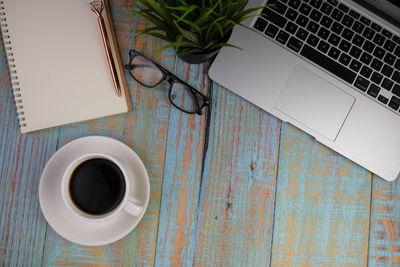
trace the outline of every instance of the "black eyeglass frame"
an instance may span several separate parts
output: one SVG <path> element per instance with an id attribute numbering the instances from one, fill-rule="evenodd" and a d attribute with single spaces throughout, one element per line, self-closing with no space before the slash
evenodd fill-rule
<path id="1" fill-rule="evenodd" d="M 139 52 L 132 48 L 129 52 L 129 64 L 126 64 L 125 67 L 128 71 L 131 77 L 135 80 L 140 84 L 144 86 L 149 88 L 153 88 L 166 81 L 170 84 L 168 96 L 169 96 L 169 100 L 173 106 L 185 113 L 202 115 L 202 109 L 207 106 L 211 105 L 211 99 L 203 94 L 199 91 L 182 80 L 166 69 L 155 62 L 151 59 Z M 147 60 L 159 68 L 163 75 L 159 82 L 151 86 L 143 83 L 136 78 L 130 71 L 136 67 L 131 63 L 136 56 L 140 56 Z M 172 88 L 175 83 L 180 83 L 184 85 L 189 88 L 191 92 L 196 104 L 197 110 L 192 112 L 185 110 L 176 105 L 173 101 L 172 96 Z M 199 100 L 199 96 L 204 101 L 200 107 Z"/>

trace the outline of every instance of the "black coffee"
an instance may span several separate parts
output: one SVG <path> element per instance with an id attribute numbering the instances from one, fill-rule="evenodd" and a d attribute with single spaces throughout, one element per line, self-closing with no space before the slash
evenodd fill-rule
<path id="1" fill-rule="evenodd" d="M 72 174 L 69 187 L 70 195 L 75 205 L 84 212 L 93 215 L 101 215 L 109 212 L 116 208 L 123 198 L 125 193 L 125 182 L 123 174 L 119 167 L 114 163 L 108 160 L 100 158 L 96 158 L 85 161 L 76 168 Z"/>

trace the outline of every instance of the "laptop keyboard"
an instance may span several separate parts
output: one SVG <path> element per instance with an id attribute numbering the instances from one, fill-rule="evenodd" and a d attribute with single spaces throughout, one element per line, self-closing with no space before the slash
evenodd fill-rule
<path id="1" fill-rule="evenodd" d="M 376 101 L 384 105 L 389 109 L 399 114 L 400 102 L 400 37 L 360 14 L 346 5 L 336 0 L 270 0 L 266 3 L 272 5 L 263 9 L 260 16 L 255 19 L 252 27 L 277 42 L 343 80 Z"/>

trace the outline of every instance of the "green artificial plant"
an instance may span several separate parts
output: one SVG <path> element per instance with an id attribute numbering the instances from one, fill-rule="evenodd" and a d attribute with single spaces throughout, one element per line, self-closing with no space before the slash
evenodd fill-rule
<path id="1" fill-rule="evenodd" d="M 252 13 L 265 6 L 261 6 L 243 10 L 247 0 L 201 0 L 197 1 L 185 0 L 138 0 L 143 4 L 132 12 L 150 21 L 153 25 L 139 31 L 139 36 L 143 34 L 147 34 L 166 41 L 170 43 L 161 48 L 161 50 L 171 47 L 175 48 L 176 55 L 197 54 L 204 54 L 213 52 L 225 46 L 239 47 L 226 43 L 232 31 L 233 27 L 254 15 Z"/>

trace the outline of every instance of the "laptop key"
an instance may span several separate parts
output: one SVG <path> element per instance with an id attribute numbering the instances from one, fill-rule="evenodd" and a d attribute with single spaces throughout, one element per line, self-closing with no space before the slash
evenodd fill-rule
<path id="1" fill-rule="evenodd" d="M 394 67 L 398 70 L 400 70 L 400 59 L 397 59 L 395 64 Z"/>
<path id="2" fill-rule="evenodd" d="M 380 87 L 374 84 L 371 84 L 367 92 L 367 94 L 373 97 L 374 98 L 376 98 L 378 95 L 380 91 Z"/>
<path id="3" fill-rule="evenodd" d="M 375 33 L 372 29 L 367 27 L 367 29 L 366 27 L 362 35 L 369 40 L 373 40 L 372 39 Z"/>
<path id="4" fill-rule="evenodd" d="M 369 53 L 370 53 L 375 49 L 375 45 L 371 42 L 367 40 L 364 44 L 363 47 L 363 49 Z"/>
<path id="5" fill-rule="evenodd" d="M 375 70 L 377 71 L 381 71 L 380 70 L 383 64 L 383 62 L 375 58 L 374 58 L 370 66 Z"/>
<path id="6" fill-rule="evenodd" d="M 352 58 L 348 55 L 344 53 L 342 53 L 339 58 L 339 62 L 346 66 L 350 63 L 351 59 Z"/>
<path id="7" fill-rule="evenodd" d="M 328 1 L 331 5 L 336 6 L 338 5 L 338 1 L 336 0 L 328 0 Z"/>
<path id="8" fill-rule="evenodd" d="M 333 60 L 315 49 L 310 46 L 306 44 L 305 44 L 302 49 L 300 53 L 303 56 L 312 62 L 316 64 L 326 70 L 330 72 L 338 77 L 351 84 L 353 83 L 356 77 L 356 75 L 354 72 L 343 66 L 339 63 Z"/>
<path id="9" fill-rule="evenodd" d="M 334 22 L 331 28 L 331 29 L 334 33 L 339 34 L 341 33 L 344 27 L 344 26 L 338 23 L 339 22 Z"/>
<path id="10" fill-rule="evenodd" d="M 322 13 L 315 9 L 313 10 L 312 11 L 309 17 L 313 20 L 317 22 L 319 22 L 320 18 L 321 20 L 322 14 Z"/>
<path id="11" fill-rule="evenodd" d="M 367 26 L 369 26 L 371 22 L 370 20 L 362 16 L 360 19 L 361 22 Z M 351 11 L 350 12 L 351 14 Z"/>
<path id="12" fill-rule="evenodd" d="M 290 21 L 289 21 L 286 26 L 285 29 L 288 32 L 292 34 L 294 34 L 298 28 L 298 26 Z"/>
<path id="13" fill-rule="evenodd" d="M 304 3 L 300 6 L 299 11 L 299 12 L 307 16 L 310 14 L 312 7 L 307 4 Z"/>
<path id="14" fill-rule="evenodd" d="M 396 84 L 393 89 L 392 93 L 399 97 L 400 97 L 400 85 L 398 84 Z"/>
<path id="15" fill-rule="evenodd" d="M 309 20 L 308 18 L 301 14 L 300 14 L 296 21 L 297 24 L 303 27 L 305 27 L 307 24 Z"/>
<path id="16" fill-rule="evenodd" d="M 330 48 L 332 49 L 330 49 L 328 54 L 331 58 L 336 59 L 338 58 L 340 54 L 340 50 L 336 49 L 338 48 L 332 47 Z"/>
<path id="17" fill-rule="evenodd" d="M 396 58 L 395 57 L 393 54 L 387 53 L 386 54 L 383 60 L 383 61 L 389 65 L 393 65 L 393 62 L 394 64 Z"/>
<path id="18" fill-rule="evenodd" d="M 286 13 L 285 16 L 287 18 L 292 21 L 296 21 L 295 20 L 298 15 L 298 12 L 290 8 L 289 8 Z"/>
<path id="19" fill-rule="evenodd" d="M 376 47 L 374 51 L 373 55 L 379 59 L 383 59 L 385 52 L 381 47 Z"/>
<path id="20" fill-rule="evenodd" d="M 330 33 L 329 30 L 325 29 L 327 28 L 321 27 L 320 30 L 319 30 L 317 35 L 321 38 L 325 40 L 327 39 Z"/>
<path id="21" fill-rule="evenodd" d="M 272 24 L 269 24 L 265 32 L 265 34 L 272 38 L 274 38 L 276 35 L 279 29 L 278 27 Z"/>
<path id="22" fill-rule="evenodd" d="M 371 77 L 371 81 L 372 81 L 377 84 L 380 84 L 383 78 L 383 74 L 382 76 L 380 73 L 374 72 Z"/>
<path id="23" fill-rule="evenodd" d="M 400 72 L 399 71 L 395 71 L 392 77 L 392 78 L 395 82 L 400 83 Z"/>
<path id="24" fill-rule="evenodd" d="M 313 21 L 312 22 L 311 20 L 307 26 L 307 30 L 308 30 L 313 33 L 316 33 L 318 30 L 319 29 L 319 25 Z"/>
<path id="25" fill-rule="evenodd" d="M 268 2 L 269 6 L 270 4 L 269 8 L 273 9 L 273 10 L 282 15 L 286 12 L 287 8 L 288 7 L 277 0 L 271 0 L 269 1 Z"/>
<path id="26" fill-rule="evenodd" d="M 342 20 L 342 23 L 346 26 L 350 28 L 352 25 L 354 21 L 355 20 L 351 17 L 347 15 L 345 15 Z"/>
<path id="27" fill-rule="evenodd" d="M 398 44 L 400 45 L 400 36 L 393 36 L 392 40 Z"/>
<path id="28" fill-rule="evenodd" d="M 360 34 L 362 33 L 365 27 L 364 25 L 357 21 L 353 24 L 353 25 L 352 29 L 356 32 Z"/>
<path id="29" fill-rule="evenodd" d="M 263 17 L 268 21 L 269 21 L 274 24 L 275 24 L 281 28 L 283 28 L 285 25 L 287 21 L 288 20 L 275 12 L 268 8 L 264 8 L 262 12 L 262 17 Z"/>
<path id="30" fill-rule="evenodd" d="M 311 0 L 310 3 L 311 7 L 312 5 L 313 7 L 318 9 L 321 5 L 322 4 L 322 0 Z"/>
<path id="31" fill-rule="evenodd" d="M 362 65 L 361 62 L 357 61 L 358 60 L 353 59 L 350 64 L 349 67 L 356 72 L 358 72 L 360 69 Z"/>
<path id="32" fill-rule="evenodd" d="M 351 41 L 353 37 L 354 33 L 354 32 L 350 30 L 348 28 L 344 29 L 344 30 L 341 35 L 343 38 L 349 41 Z"/>
<path id="33" fill-rule="evenodd" d="M 394 84 L 395 83 L 387 78 L 384 78 L 384 79 L 381 85 L 382 87 L 383 88 L 389 91 L 391 90 Z"/>
<path id="34" fill-rule="evenodd" d="M 331 35 L 329 37 L 328 42 L 333 45 L 336 46 L 338 45 L 340 41 L 340 37 L 333 33 L 331 33 Z"/>
<path id="35" fill-rule="evenodd" d="M 301 48 L 301 47 L 303 44 L 303 42 L 296 38 L 292 36 L 292 38 L 291 36 L 287 45 L 288 47 L 296 52 L 299 52 Z"/>
<path id="36" fill-rule="evenodd" d="M 360 14 L 353 10 L 350 10 L 349 15 L 355 19 L 359 19 L 360 18 Z"/>
<path id="37" fill-rule="evenodd" d="M 324 53 L 325 53 L 329 50 L 330 46 L 329 44 L 324 41 L 321 40 L 321 41 L 318 46 L 317 49 Z"/>
<path id="38" fill-rule="evenodd" d="M 382 46 L 384 43 L 386 39 L 383 35 L 377 33 L 374 38 L 373 41 L 376 44 L 380 46 Z"/>
<path id="39" fill-rule="evenodd" d="M 398 57 L 400 57 L 400 46 L 397 46 L 395 51 L 394 54 Z"/>
<path id="40" fill-rule="evenodd" d="M 307 43 L 312 46 L 315 47 L 318 43 L 320 39 L 316 36 L 312 34 L 311 33 L 307 40 Z"/>
<path id="41" fill-rule="evenodd" d="M 330 15 L 331 12 L 333 8 L 332 6 L 325 2 L 324 2 L 320 9 L 322 12 L 328 15 Z"/>
<path id="42" fill-rule="evenodd" d="M 323 16 L 323 17 L 320 22 L 321 25 L 327 28 L 330 28 L 331 24 L 332 26 L 333 21 L 332 19 L 326 16 Z"/>
<path id="43" fill-rule="evenodd" d="M 348 52 L 351 46 L 351 45 L 348 41 L 344 40 L 343 39 L 340 43 L 339 47 L 342 51 L 347 52 Z"/>
<path id="44" fill-rule="evenodd" d="M 396 44 L 390 40 L 387 40 L 384 45 L 384 47 L 387 51 L 392 52 L 393 52 L 394 48 L 395 50 Z"/>
<path id="45" fill-rule="evenodd" d="M 349 7 L 346 6 L 341 3 L 340 3 L 338 7 L 339 9 L 345 13 L 347 13 L 349 11 Z"/>
<path id="46" fill-rule="evenodd" d="M 378 98 L 378 100 L 384 104 L 387 104 L 389 100 L 387 100 L 389 99 L 383 96 L 384 95 L 379 95 Z"/>
<path id="47" fill-rule="evenodd" d="M 392 33 L 385 29 L 383 29 L 382 34 L 388 38 L 391 39 L 393 35 Z"/>
<path id="48" fill-rule="evenodd" d="M 364 78 L 360 76 L 358 76 L 354 84 L 354 86 L 364 92 L 368 89 L 370 82 Z"/>
<path id="49" fill-rule="evenodd" d="M 361 56 L 360 61 L 365 64 L 369 65 L 372 60 L 373 57 L 368 53 L 364 52 L 363 53 Z"/>
<path id="50" fill-rule="evenodd" d="M 371 28 L 378 32 L 380 32 L 382 29 L 382 27 L 375 23 L 372 23 L 371 26 Z"/>
<path id="51" fill-rule="evenodd" d="M 264 31 L 268 23 L 264 20 L 262 18 L 258 18 L 254 25 L 254 28 L 262 32 Z"/>
<path id="52" fill-rule="evenodd" d="M 353 46 L 350 51 L 350 55 L 355 58 L 358 59 L 360 56 L 362 52 L 362 50 L 354 46 Z"/>
<path id="53" fill-rule="evenodd" d="M 366 40 L 363 37 L 357 34 L 356 34 L 352 40 L 352 42 L 353 44 L 359 46 L 357 47 L 361 47 L 363 43 Z"/>
<path id="54" fill-rule="evenodd" d="M 289 0 L 289 6 L 295 9 L 297 9 L 300 5 L 301 1 L 299 0 Z"/>
<path id="55" fill-rule="evenodd" d="M 366 66 L 363 66 L 360 72 L 361 75 L 368 79 L 369 79 L 369 78 L 371 75 L 373 71 L 372 69 Z"/>
<path id="56" fill-rule="evenodd" d="M 300 40 L 305 41 L 309 33 L 305 30 L 301 28 L 297 31 L 296 36 L 296 38 L 297 36 Z"/>
<path id="57" fill-rule="evenodd" d="M 397 96 L 392 96 L 392 97 L 389 103 L 389 107 L 391 107 L 393 109 L 397 111 L 399 109 L 400 105 L 400 98 L 395 97 Z"/>
<path id="58" fill-rule="evenodd" d="M 331 15 L 331 19 L 332 18 L 337 21 L 340 21 L 344 15 L 344 13 L 338 9 L 334 9 L 334 10 Z"/>
<path id="59" fill-rule="evenodd" d="M 287 40 L 288 40 L 290 35 L 286 32 L 282 30 L 280 30 L 280 31 L 276 37 L 276 40 L 281 43 L 284 44 L 286 44 Z"/>
<path id="60" fill-rule="evenodd" d="M 393 68 L 385 64 L 381 71 L 382 74 L 390 78 L 394 70 Z"/>

